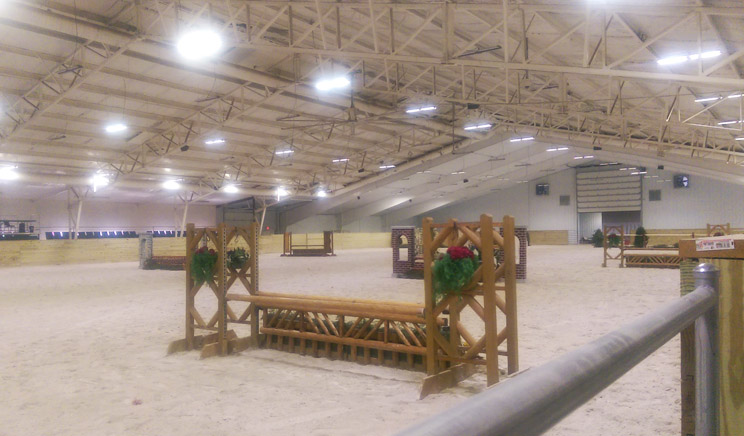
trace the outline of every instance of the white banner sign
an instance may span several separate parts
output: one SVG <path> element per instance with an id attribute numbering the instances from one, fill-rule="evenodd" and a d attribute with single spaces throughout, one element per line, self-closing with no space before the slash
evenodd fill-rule
<path id="1" fill-rule="evenodd" d="M 696 240 L 696 245 L 697 251 L 703 251 L 726 250 L 734 250 L 734 239 L 702 239 L 700 240 Z"/>

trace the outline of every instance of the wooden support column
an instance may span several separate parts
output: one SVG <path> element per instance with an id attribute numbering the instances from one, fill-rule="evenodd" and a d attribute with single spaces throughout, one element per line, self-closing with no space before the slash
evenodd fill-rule
<path id="1" fill-rule="evenodd" d="M 217 233 L 217 241 L 215 241 L 218 257 L 217 261 L 216 282 L 218 298 L 218 346 L 220 355 L 227 355 L 227 348 L 226 329 L 227 325 L 226 304 L 226 274 L 226 233 L 224 222 L 218 224 Z"/>
<path id="2" fill-rule="evenodd" d="M 194 297 L 191 289 L 194 287 L 194 281 L 191 274 L 191 264 L 194 250 L 192 249 L 195 230 L 194 223 L 189 223 L 186 228 L 186 241 L 185 266 L 184 264 L 186 284 L 185 285 L 186 290 L 185 319 L 185 328 L 186 350 L 190 350 L 194 349 L 194 319 L 191 310 L 194 306 Z"/>
<path id="3" fill-rule="evenodd" d="M 425 313 L 427 333 L 426 354 L 425 362 L 426 364 L 426 374 L 433 375 L 437 373 L 436 348 L 436 343 L 434 339 L 433 332 L 438 329 L 436 318 L 433 314 L 434 305 L 433 284 L 433 278 L 429 268 L 426 268 L 424 276 L 425 296 Z M 433 219 L 428 217 L 423 220 L 422 226 L 423 230 L 424 261 L 425 265 L 429 266 L 433 263 L 432 240 L 432 229 Z"/>
<path id="4" fill-rule="evenodd" d="M 259 287 L 259 272 L 258 268 L 259 242 L 259 236 L 260 230 L 257 223 L 253 222 L 250 228 L 248 241 L 250 258 L 250 289 L 248 290 L 251 295 L 257 295 Z M 259 316 L 260 312 L 257 305 L 253 305 L 252 311 L 250 315 L 251 321 L 251 345 L 255 347 L 259 347 Z"/>
<path id="5" fill-rule="evenodd" d="M 502 223 L 504 232 L 503 238 L 504 242 L 505 282 L 505 293 L 507 340 L 508 364 L 508 373 L 512 374 L 519 371 L 518 344 L 517 300 L 516 283 L 516 261 L 515 238 L 515 228 L 514 217 L 510 216 L 505 216 Z"/>
<path id="6" fill-rule="evenodd" d="M 495 283 L 495 268 L 493 232 L 493 220 L 490 214 L 482 214 L 480 218 L 481 237 L 481 252 L 482 262 L 481 267 L 483 272 L 482 285 L 485 318 L 486 352 L 486 363 L 487 383 L 489 386 L 499 382 L 498 351 L 498 338 L 497 313 Z"/>

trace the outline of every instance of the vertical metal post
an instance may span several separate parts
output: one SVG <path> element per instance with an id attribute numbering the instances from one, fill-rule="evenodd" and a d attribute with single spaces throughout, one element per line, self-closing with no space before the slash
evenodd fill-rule
<path id="1" fill-rule="evenodd" d="M 718 398 L 719 394 L 718 383 L 719 378 L 718 357 L 718 303 L 695 321 L 695 346 L 696 358 L 695 381 L 696 410 L 695 415 L 695 436 L 718 436 Z M 700 264 L 694 270 L 695 285 L 697 289 L 703 285 L 712 288 L 717 296 L 719 289 L 720 272 L 714 264 Z"/>

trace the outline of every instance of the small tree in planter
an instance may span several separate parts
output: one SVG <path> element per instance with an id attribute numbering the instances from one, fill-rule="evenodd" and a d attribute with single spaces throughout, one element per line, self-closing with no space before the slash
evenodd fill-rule
<path id="1" fill-rule="evenodd" d="M 603 247 L 604 241 L 604 235 L 602 231 L 603 230 L 597 229 L 592 236 L 591 241 L 593 246 L 597 248 L 599 248 Z"/>
<path id="2" fill-rule="evenodd" d="M 649 239 L 646 231 L 644 227 L 640 226 L 636 230 L 634 239 L 633 243 L 634 247 L 641 248 L 646 247 Z"/>
<path id="3" fill-rule="evenodd" d="M 460 294 L 465 286 L 470 282 L 476 269 L 478 268 L 479 262 L 474 253 L 469 248 L 456 246 L 447 249 L 447 253 L 434 262 L 433 269 L 434 288 L 433 286 L 435 304 L 451 294 Z"/>

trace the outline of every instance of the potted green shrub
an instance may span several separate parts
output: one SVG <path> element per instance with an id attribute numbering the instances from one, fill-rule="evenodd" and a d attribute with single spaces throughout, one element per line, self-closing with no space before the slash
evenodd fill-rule
<path id="1" fill-rule="evenodd" d="M 244 249 L 239 247 L 233 250 L 227 251 L 227 266 L 231 269 L 240 270 L 244 267 L 248 260 L 250 256 Z"/>
<path id="2" fill-rule="evenodd" d="M 636 230 L 634 239 L 633 243 L 634 247 L 641 248 L 646 247 L 649 239 L 646 231 L 644 227 L 640 226 Z"/>
<path id="3" fill-rule="evenodd" d="M 597 248 L 599 248 L 603 247 L 604 241 L 604 236 L 602 230 L 598 229 L 597 229 L 592 236 L 591 241 L 593 246 Z"/>
<path id="4" fill-rule="evenodd" d="M 205 246 L 200 248 L 193 254 L 191 264 L 191 275 L 194 281 L 198 283 L 202 283 L 206 282 L 214 276 L 214 268 L 218 259 L 218 253 L 213 249 L 209 249 Z"/>

